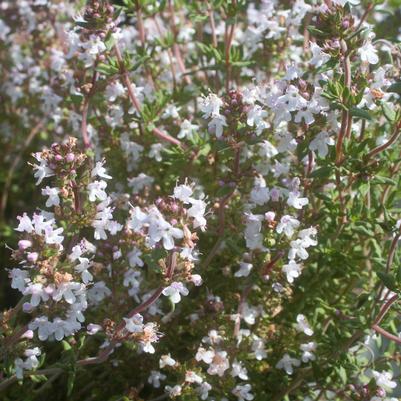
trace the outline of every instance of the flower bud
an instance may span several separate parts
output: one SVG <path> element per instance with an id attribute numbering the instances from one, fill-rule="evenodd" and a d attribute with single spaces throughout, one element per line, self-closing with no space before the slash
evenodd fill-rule
<path id="1" fill-rule="evenodd" d="M 31 312 L 33 310 L 33 306 L 28 302 L 25 302 L 22 307 L 23 311 L 27 313 Z"/>
<path id="2" fill-rule="evenodd" d="M 275 218 L 275 212 L 271 211 L 265 213 L 265 220 L 269 222 L 273 222 Z"/>
<path id="3" fill-rule="evenodd" d="M 35 263 L 37 261 L 38 257 L 38 253 L 36 252 L 29 252 L 27 256 L 27 260 L 31 263 Z"/>
<path id="4" fill-rule="evenodd" d="M 20 337 L 23 338 L 32 339 L 34 335 L 34 334 L 32 330 L 28 330 Z"/>
<path id="5" fill-rule="evenodd" d="M 18 246 L 20 250 L 24 250 L 32 246 L 32 242 L 28 240 L 21 240 L 18 242 Z"/>
<path id="6" fill-rule="evenodd" d="M 75 157 L 76 156 L 72 153 L 68 153 L 66 156 L 66 161 L 70 163 L 70 162 L 74 161 Z"/>

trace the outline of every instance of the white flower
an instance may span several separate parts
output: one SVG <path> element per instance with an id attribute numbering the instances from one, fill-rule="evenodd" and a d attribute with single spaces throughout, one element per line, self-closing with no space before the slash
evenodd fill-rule
<path id="1" fill-rule="evenodd" d="M 63 299 L 69 304 L 73 304 L 75 303 L 80 292 L 82 292 L 84 285 L 80 283 L 71 281 L 72 282 L 62 282 L 56 289 L 52 295 L 53 300 L 58 301 L 62 300 Z"/>
<path id="2" fill-rule="evenodd" d="M 206 97 L 202 98 L 202 99 L 199 106 L 201 111 L 203 112 L 203 118 L 208 119 L 206 118 L 218 116 L 220 115 L 220 108 L 223 104 L 223 102 L 219 97 L 214 94 L 210 94 Z"/>
<path id="3" fill-rule="evenodd" d="M 41 301 L 46 302 L 49 298 L 49 294 L 46 290 L 41 283 L 36 283 L 34 284 L 30 284 L 24 291 L 24 295 L 31 295 L 30 304 L 33 308 L 39 305 Z"/>
<path id="4" fill-rule="evenodd" d="M 160 358 L 159 362 L 159 366 L 160 368 L 164 368 L 166 366 L 173 366 L 177 363 L 176 362 L 173 358 L 171 358 L 170 354 L 166 354 L 168 355 L 162 355 Z"/>
<path id="5" fill-rule="evenodd" d="M 389 372 L 386 371 L 380 372 L 373 370 L 372 372 L 376 382 L 377 386 L 384 388 L 386 390 L 390 389 L 394 389 L 397 385 L 397 383 L 396 382 L 391 380 L 393 376 L 393 374 L 390 370 Z"/>
<path id="6" fill-rule="evenodd" d="M 144 266 L 144 263 L 140 257 L 142 254 L 142 253 L 138 248 L 134 247 L 134 249 L 127 254 L 127 256 L 129 263 L 130 267 L 134 267 L 138 266 L 140 267 Z"/>
<path id="7" fill-rule="evenodd" d="M 302 198 L 298 196 L 300 195 L 298 191 L 291 191 L 290 193 L 289 191 L 287 202 L 288 205 L 294 207 L 294 208 L 299 210 L 303 208 L 302 207 L 308 204 L 309 202 L 307 198 L 304 197 Z"/>
<path id="8" fill-rule="evenodd" d="M 138 206 L 137 206 L 132 209 L 131 215 L 131 219 L 128 222 L 129 229 L 130 228 L 136 232 L 140 232 L 141 228 L 147 223 L 148 219 L 148 215 L 141 210 Z"/>
<path id="9" fill-rule="evenodd" d="M 180 139 L 186 138 L 190 140 L 193 139 L 193 135 L 195 131 L 199 129 L 199 126 L 191 123 L 189 120 L 185 119 L 181 124 L 180 127 L 180 131 L 177 136 Z"/>
<path id="10" fill-rule="evenodd" d="M 301 358 L 304 363 L 306 363 L 310 361 L 314 361 L 316 358 L 313 352 L 316 350 L 316 343 L 314 342 L 308 342 L 310 343 L 301 344 L 300 348 L 303 353 Z"/>
<path id="11" fill-rule="evenodd" d="M 288 264 L 284 264 L 283 267 L 283 271 L 286 275 L 288 283 L 293 283 L 295 278 L 299 277 L 301 273 L 301 265 L 297 263 L 293 260 L 289 260 Z"/>
<path id="12" fill-rule="evenodd" d="M 253 267 L 252 263 L 240 262 L 240 269 L 233 275 L 236 277 L 247 277 L 250 273 Z"/>
<path id="13" fill-rule="evenodd" d="M 188 216 L 193 218 L 194 219 L 193 226 L 195 228 L 200 227 L 202 231 L 203 230 L 205 229 L 207 223 L 205 217 L 204 217 L 206 210 L 207 203 L 200 199 L 195 199 L 191 198 L 190 201 L 191 202 L 191 206 L 187 211 Z"/>
<path id="14" fill-rule="evenodd" d="M 317 68 L 324 64 L 330 59 L 330 55 L 327 54 L 323 52 L 321 48 L 314 42 L 310 42 L 310 49 L 312 53 L 312 58 L 309 62 Z"/>
<path id="15" fill-rule="evenodd" d="M 193 371 L 186 371 L 185 377 L 185 381 L 189 383 L 197 383 L 199 384 L 203 382 L 203 378 L 197 374 Z"/>
<path id="16" fill-rule="evenodd" d="M 309 110 L 311 109 L 304 109 L 306 110 L 302 110 L 298 111 L 296 115 L 295 114 L 294 122 L 299 123 L 303 120 L 306 125 L 311 125 L 315 120 L 311 111 Z"/>
<path id="17" fill-rule="evenodd" d="M 140 173 L 137 177 L 129 178 L 128 180 L 128 184 L 134 194 L 141 192 L 144 188 L 149 186 L 153 183 L 154 179 L 154 178 L 147 175 L 143 173 Z"/>
<path id="18" fill-rule="evenodd" d="M 221 378 L 224 374 L 224 373 L 229 367 L 230 366 L 226 351 L 214 351 L 214 355 L 212 360 L 207 371 L 208 374 L 213 375 L 217 375 Z"/>
<path id="19" fill-rule="evenodd" d="M 196 286 L 201 286 L 203 282 L 202 277 L 198 274 L 191 274 L 190 278 L 189 278 L 192 283 Z"/>
<path id="20" fill-rule="evenodd" d="M 377 51 L 371 42 L 366 42 L 363 46 L 358 48 L 358 54 L 360 55 L 362 62 L 366 62 L 370 64 L 376 64 L 379 62 L 379 58 L 377 54 Z"/>
<path id="21" fill-rule="evenodd" d="M 148 383 L 152 385 L 155 388 L 159 388 L 160 386 L 160 381 L 166 379 L 166 375 L 165 375 L 158 371 L 152 370 L 149 377 L 148 378 Z"/>
<path id="22" fill-rule="evenodd" d="M 176 397 L 180 395 L 181 395 L 182 391 L 182 387 L 179 385 L 175 385 L 174 387 L 168 386 L 165 387 L 166 392 L 167 392 L 170 397 Z"/>
<path id="23" fill-rule="evenodd" d="M 174 282 L 169 286 L 167 287 L 162 291 L 163 295 L 168 296 L 173 303 L 175 304 L 180 302 L 181 300 L 181 295 L 187 296 L 189 292 L 187 288 L 180 282 Z"/>
<path id="24" fill-rule="evenodd" d="M 87 325 L 87 331 L 88 335 L 94 335 L 100 331 L 102 330 L 102 326 L 97 324 L 96 324 L 91 323 Z"/>
<path id="25" fill-rule="evenodd" d="M 214 132 L 217 138 L 221 137 L 223 133 L 223 127 L 227 126 L 226 119 L 224 116 L 220 115 L 216 116 L 215 115 L 209 123 L 208 122 L 208 127 L 209 131 Z"/>
<path id="26" fill-rule="evenodd" d="M 180 118 L 179 113 L 180 107 L 177 107 L 173 104 L 167 106 L 163 114 L 162 113 L 162 118 L 165 119 L 169 118 L 178 119 Z"/>
<path id="27" fill-rule="evenodd" d="M 42 154 L 38 152 L 33 155 L 40 164 L 38 165 L 34 165 L 33 167 L 35 171 L 34 176 L 37 180 L 36 185 L 39 185 L 42 181 L 43 179 L 54 175 L 54 174 L 53 170 L 49 167 L 46 160 L 42 159 L 41 155 Z"/>
<path id="28" fill-rule="evenodd" d="M 33 330 L 33 331 L 37 329 L 38 331 L 38 336 L 39 340 L 44 341 L 46 341 L 53 333 L 53 323 L 49 322 L 47 317 L 45 316 L 41 316 L 43 317 L 38 317 L 33 320 L 29 325 L 29 329 Z"/>
<path id="29" fill-rule="evenodd" d="M 209 392 L 212 388 L 212 387 L 209 383 L 205 382 L 203 382 L 196 388 L 197 392 L 199 395 L 201 400 L 205 400 L 208 398 Z"/>
<path id="30" fill-rule="evenodd" d="M 156 143 L 151 145 L 151 148 L 148 154 L 149 157 L 154 159 L 159 162 L 162 161 L 162 157 L 161 153 L 164 148 L 164 145 L 160 143 Z"/>
<path id="31" fill-rule="evenodd" d="M 137 313 L 136 314 L 129 318 L 124 318 L 125 324 L 125 329 L 131 333 L 139 333 L 143 331 L 143 326 L 144 328 L 143 321 L 143 316 Z"/>
<path id="32" fill-rule="evenodd" d="M 265 359 L 267 356 L 267 351 L 266 353 L 265 345 L 264 341 L 260 338 L 256 336 L 254 336 L 251 348 L 254 353 L 256 359 L 259 360 Z"/>
<path id="33" fill-rule="evenodd" d="M 104 201 L 107 199 L 107 193 L 103 190 L 107 187 L 107 183 L 105 181 L 101 180 L 102 181 L 95 181 L 91 183 L 88 184 L 89 196 L 89 201 L 94 202 L 97 200 Z"/>
<path id="34" fill-rule="evenodd" d="M 96 162 L 96 164 L 94 168 L 92 169 L 91 173 L 91 177 L 93 178 L 97 176 L 101 178 L 107 179 L 111 179 L 112 178 L 110 175 L 106 174 L 106 170 L 103 166 L 104 162 Z"/>
<path id="35" fill-rule="evenodd" d="M 260 185 L 260 182 L 259 185 L 254 186 L 250 194 L 250 200 L 257 205 L 263 205 L 267 203 L 269 201 L 270 197 L 270 193 L 269 188 L 266 187 L 265 184 Z"/>
<path id="36" fill-rule="evenodd" d="M 183 185 L 176 186 L 174 189 L 174 197 L 184 203 L 190 203 L 191 201 L 191 197 L 193 193 L 192 189 L 190 186 L 186 185 L 183 184 Z"/>
<path id="37" fill-rule="evenodd" d="M 302 332 L 304 333 L 308 336 L 312 336 L 314 333 L 312 329 L 310 327 L 308 322 L 306 318 L 303 314 L 298 314 L 296 319 L 297 321 L 296 329 L 300 332 Z"/>
<path id="38" fill-rule="evenodd" d="M 312 151 L 317 151 L 318 155 L 323 158 L 327 156 L 328 152 L 328 145 L 333 146 L 335 143 L 334 139 L 330 137 L 328 133 L 326 131 L 322 131 L 317 135 L 314 138 L 310 143 L 308 148 Z"/>
<path id="39" fill-rule="evenodd" d="M 267 140 L 263 140 L 262 142 L 258 144 L 259 148 L 260 148 L 258 154 L 262 157 L 270 159 L 278 154 L 278 151 L 276 147 L 268 141 Z"/>
<path id="40" fill-rule="evenodd" d="M 199 347 L 195 356 L 195 359 L 198 361 L 202 361 L 208 364 L 209 364 L 212 362 L 214 355 L 214 350 L 212 349 L 206 350 L 205 348 L 201 347 Z"/>
<path id="41" fill-rule="evenodd" d="M 5 23 L 1 18 L 0 20 L 0 40 L 5 41 L 6 41 L 7 37 L 11 30 Z"/>
<path id="42" fill-rule="evenodd" d="M 155 219 L 151 220 L 148 234 L 149 234 L 150 245 L 152 246 L 157 243 L 161 240 L 163 241 L 163 246 L 166 250 L 170 250 L 174 248 L 175 244 L 174 239 L 179 239 L 183 238 L 184 234 L 182 230 L 178 228 L 174 227 L 169 223 L 163 219 L 162 215 L 154 215 Z"/>
<path id="43" fill-rule="evenodd" d="M 26 358 L 25 362 L 20 358 L 15 359 L 16 378 L 21 379 L 23 378 L 23 370 L 32 370 L 36 369 L 39 365 L 39 360 L 36 358 L 41 354 L 41 350 L 37 347 L 34 348 L 25 350 L 24 355 Z"/>
<path id="44" fill-rule="evenodd" d="M 293 373 L 293 366 L 298 367 L 299 367 L 301 363 L 298 359 L 290 357 L 287 353 L 282 357 L 282 359 L 276 364 L 276 368 L 285 370 L 286 373 L 290 375 Z"/>
<path id="45" fill-rule="evenodd" d="M 277 224 L 276 232 L 280 234 L 284 232 L 284 233 L 288 238 L 292 237 L 295 231 L 295 229 L 299 227 L 300 223 L 297 219 L 289 215 L 286 215 L 282 216 L 278 225 Z"/>
<path id="46" fill-rule="evenodd" d="M 13 289 L 17 289 L 21 292 L 24 292 L 26 284 L 29 282 L 28 276 L 28 272 L 26 270 L 22 270 L 17 268 L 13 268 L 9 273 L 9 278 L 11 278 L 11 286 Z"/>
<path id="47" fill-rule="evenodd" d="M 234 377 L 238 377 L 242 380 L 246 380 L 250 379 L 248 377 L 247 370 L 242 364 L 242 362 L 238 362 L 237 360 L 234 360 L 233 364 L 232 362 L 232 367 L 231 376 Z"/>
<path id="48" fill-rule="evenodd" d="M 45 187 L 47 188 L 42 189 L 42 195 L 48 196 L 49 197 L 46 202 L 46 207 L 57 206 L 61 205 L 60 204 L 60 199 L 58 195 L 60 191 L 58 188 L 54 187 L 55 188 L 51 188 L 48 186 Z"/>
<path id="49" fill-rule="evenodd" d="M 107 297 L 111 295 L 111 291 L 102 280 L 94 284 L 88 291 L 88 299 L 94 303 L 98 303 L 105 299 Z"/>
<path id="50" fill-rule="evenodd" d="M 246 384 L 244 385 L 238 385 L 232 390 L 232 394 L 233 394 L 237 397 L 239 401 L 244 401 L 248 400 L 249 401 L 254 399 L 254 395 L 249 392 L 253 389 L 252 388 L 250 384 Z"/>
<path id="51" fill-rule="evenodd" d="M 27 214 L 25 213 L 24 212 L 23 216 L 17 216 L 18 221 L 19 219 L 19 224 L 17 228 L 16 227 L 16 231 L 23 232 L 31 233 L 34 229 L 34 227 L 31 220 Z"/>
<path id="52" fill-rule="evenodd" d="M 125 89 L 123 85 L 118 81 L 115 82 L 110 84 L 106 87 L 105 94 L 107 100 L 111 102 L 113 102 L 119 97 L 124 95 L 125 93 Z"/>
<path id="53" fill-rule="evenodd" d="M 268 128 L 269 127 L 269 123 L 263 120 L 267 117 L 267 111 L 263 110 L 261 106 L 257 105 L 255 105 L 248 110 L 247 115 L 247 124 L 252 127 L 255 126 L 256 128 L 256 135 L 260 135 L 264 129 Z"/>
<path id="54" fill-rule="evenodd" d="M 90 266 L 90 259 L 86 258 L 79 257 L 78 259 L 80 263 L 76 266 L 75 265 L 74 270 L 81 274 L 81 277 L 84 284 L 87 284 L 93 280 L 93 276 L 92 275 L 88 270 Z"/>
<path id="55" fill-rule="evenodd" d="M 261 250 L 265 249 L 263 245 L 263 236 L 261 233 L 262 222 L 264 219 L 264 215 L 255 215 L 247 212 L 246 217 L 246 226 L 244 234 L 246 241 L 246 246 L 250 249 L 261 249 Z"/>

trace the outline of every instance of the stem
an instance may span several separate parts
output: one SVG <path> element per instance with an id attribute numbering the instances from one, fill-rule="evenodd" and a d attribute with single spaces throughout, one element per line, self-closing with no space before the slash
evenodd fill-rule
<path id="1" fill-rule="evenodd" d="M 230 53 L 231 48 L 235 30 L 235 24 L 232 24 L 232 25 L 228 27 L 226 21 L 226 25 L 225 46 L 225 61 L 227 77 L 226 78 L 226 92 L 228 92 L 230 88 L 231 74 Z M 236 1 L 233 0 L 233 4 L 235 5 Z"/>
<path id="2" fill-rule="evenodd" d="M 392 305 L 392 304 L 398 300 L 398 295 L 394 295 L 384 304 L 375 320 L 374 321 L 373 325 L 377 325 L 380 324 L 380 323 Z"/>
<path id="3" fill-rule="evenodd" d="M 241 296 L 237 311 L 238 317 L 235 322 L 234 330 L 232 335 L 236 338 L 238 335 L 240 330 L 241 320 L 241 315 L 247 298 L 252 288 L 252 284 L 249 284 L 249 285 L 245 287 L 241 295 Z"/>
<path id="4" fill-rule="evenodd" d="M 181 53 L 179 45 L 176 43 L 178 34 L 178 31 L 175 24 L 175 14 L 173 5 L 171 0 L 169 0 L 168 5 L 171 16 L 170 20 L 171 22 L 170 26 L 172 31 L 174 35 L 174 40 L 173 49 L 176 60 L 182 74 L 183 74 L 183 78 L 186 83 L 186 84 L 190 85 L 192 83 L 191 79 L 189 75 L 186 75 L 187 71 Z"/>
<path id="5" fill-rule="evenodd" d="M 219 204 L 218 215 L 218 227 L 219 227 L 217 232 L 218 238 L 212 249 L 207 256 L 204 263 L 203 262 L 202 268 L 206 268 L 209 264 L 218 251 L 221 243 L 223 241 L 225 228 L 225 207 L 228 202 L 235 192 L 237 187 L 236 184 L 232 191 L 223 198 L 222 199 Z M 234 166 L 233 170 L 235 178 L 238 178 L 240 173 L 240 156 L 241 148 L 238 144 L 237 147 L 234 162 Z"/>
<path id="6" fill-rule="evenodd" d="M 344 109 L 342 113 L 342 117 L 340 131 L 338 135 L 338 140 L 336 146 L 336 164 L 339 165 L 343 162 L 343 157 L 342 152 L 343 142 L 345 137 L 350 137 L 351 130 L 352 124 L 352 118 L 348 109 Z M 351 66 L 348 51 L 347 44 L 343 38 L 340 42 L 341 51 L 344 59 L 343 63 L 344 75 L 344 86 L 350 90 L 351 86 Z"/>
<path id="7" fill-rule="evenodd" d="M 127 89 L 130 101 L 139 114 L 141 113 L 141 107 L 140 103 L 135 94 L 132 88 L 132 84 L 129 78 L 128 73 L 124 65 L 124 63 L 119 47 L 115 44 L 115 51 L 116 55 L 120 68 L 121 74 L 123 78 L 123 82 Z M 159 128 L 153 128 L 152 131 L 154 135 L 164 140 L 173 144 L 182 147 L 184 150 L 186 147 L 181 141 L 160 130 Z"/>
<path id="8" fill-rule="evenodd" d="M 82 366 L 95 364 L 99 364 L 107 360 L 109 356 L 112 352 L 115 345 L 123 339 L 120 336 L 125 327 L 126 323 L 123 319 L 117 326 L 114 333 L 113 338 L 110 343 L 105 349 L 101 351 L 97 357 L 92 357 L 81 360 L 77 362 L 79 366 Z M 155 291 L 150 298 L 129 312 L 127 316 L 130 318 L 136 314 L 142 312 L 148 308 L 157 301 L 165 287 L 160 285 Z M 167 281 L 171 280 L 173 276 L 177 261 L 177 256 L 176 252 L 172 252 L 168 258 L 169 261 L 166 276 Z"/>
<path id="9" fill-rule="evenodd" d="M 170 48 L 167 48 L 167 54 L 169 59 L 171 72 L 172 73 L 173 83 L 173 87 L 175 91 L 176 85 L 176 75 L 175 68 L 173 60 L 173 56 L 171 51 Z M 161 38 L 163 35 L 163 34 L 161 30 L 160 25 L 157 19 L 157 16 L 154 17 L 154 22 L 159 35 Z"/>
<path id="10" fill-rule="evenodd" d="M 379 146 L 378 146 L 369 152 L 365 157 L 366 161 L 367 160 L 373 157 L 379 153 L 385 150 L 389 147 L 397 140 L 401 133 L 401 118 L 395 125 L 392 136 L 391 136 L 389 140 L 383 144 Z"/>
<path id="11" fill-rule="evenodd" d="M 217 48 L 218 44 L 216 32 L 216 28 L 215 23 L 213 10 L 209 3 L 207 2 L 206 1 L 207 6 L 209 19 L 212 33 L 212 43 L 213 47 Z"/>
<path id="12" fill-rule="evenodd" d="M 379 326 L 378 325 L 374 325 L 373 324 L 372 329 L 386 338 L 399 344 L 401 344 L 401 338 L 390 333 L 385 330 Z"/>
<path id="13" fill-rule="evenodd" d="M 26 377 L 40 375 L 45 375 L 43 376 L 52 375 L 58 375 L 62 373 L 64 369 L 60 368 L 51 368 L 47 369 L 39 370 L 36 371 L 24 372 L 24 376 Z M 12 384 L 18 381 L 18 378 L 14 375 L 0 382 L 0 392 L 3 391 Z"/>
<path id="14" fill-rule="evenodd" d="M 374 6 L 374 4 L 373 3 L 369 3 L 356 28 L 355 27 L 355 31 L 358 31 L 361 27 L 363 23 L 366 19 L 367 18 L 369 13 L 373 10 Z"/>
<path id="15" fill-rule="evenodd" d="M 91 86 L 89 90 L 84 99 L 82 110 L 81 132 L 85 149 L 87 149 L 91 147 L 90 139 L 89 138 L 87 128 L 87 120 L 89 108 L 89 104 L 91 96 L 93 95 L 96 82 L 98 77 L 98 73 L 95 68 L 96 68 L 97 60 L 96 61 L 94 66 L 94 70 L 95 69 L 93 73 L 91 82 Z"/>

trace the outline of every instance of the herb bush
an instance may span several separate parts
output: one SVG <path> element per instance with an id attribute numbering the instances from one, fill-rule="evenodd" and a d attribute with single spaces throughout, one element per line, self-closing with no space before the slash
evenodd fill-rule
<path id="1" fill-rule="evenodd" d="M 154 401 L 162 399 L 231 401 L 328 400 L 396 401 L 399 397 L 401 264 L 398 244 L 401 237 L 401 160 L 400 1 L 351 0 L 230 1 L 135 0 L 109 1 L 3 0 L 0 4 L 1 220 L 2 249 L 0 400 Z"/>

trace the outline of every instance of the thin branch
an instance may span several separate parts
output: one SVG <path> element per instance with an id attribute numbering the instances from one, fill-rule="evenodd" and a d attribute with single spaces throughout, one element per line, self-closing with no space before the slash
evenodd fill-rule
<path id="1" fill-rule="evenodd" d="M 107 360 L 109 356 L 113 351 L 115 346 L 118 342 L 122 341 L 121 334 L 124 329 L 126 325 L 125 321 L 123 319 L 117 326 L 114 332 L 113 338 L 110 343 L 106 348 L 101 351 L 97 357 L 92 357 L 81 360 L 76 363 L 80 366 L 91 365 L 95 364 L 99 364 Z M 158 300 L 164 290 L 165 286 L 159 286 L 155 291 L 150 298 L 129 312 L 127 316 L 130 318 L 136 314 L 142 312 L 148 308 Z M 176 265 L 177 261 L 177 256 L 176 252 L 172 252 L 169 256 L 168 267 L 166 274 L 166 280 L 168 281 L 172 279 Z"/>
<path id="2" fill-rule="evenodd" d="M 352 123 L 352 118 L 348 109 L 344 109 L 342 113 L 341 125 L 336 146 L 336 164 L 339 165 L 343 162 L 343 156 L 342 151 L 344 138 L 350 136 L 351 129 Z M 341 51 L 343 58 L 344 82 L 344 86 L 350 90 L 351 86 L 351 65 L 347 45 L 343 38 L 340 42 Z"/>
<path id="3" fill-rule="evenodd" d="M 124 63 L 119 47 L 115 44 L 115 51 L 116 55 L 120 68 L 121 73 L 123 80 L 123 82 L 127 89 L 130 101 L 139 114 L 141 113 L 141 107 L 140 103 L 135 94 L 133 90 L 131 82 L 126 69 Z M 186 147 L 181 141 L 160 130 L 159 128 L 153 128 L 152 131 L 154 135 L 161 139 L 171 143 L 185 149 Z"/>
<path id="4" fill-rule="evenodd" d="M 373 157 L 379 153 L 386 150 L 389 147 L 398 139 L 401 133 L 401 118 L 395 125 L 392 136 L 391 136 L 389 140 L 383 144 L 379 146 L 378 146 L 372 150 L 365 156 L 365 160 L 367 160 Z"/>
<path id="5" fill-rule="evenodd" d="M 384 329 L 377 325 L 373 325 L 372 327 L 376 332 L 380 334 L 386 338 L 399 344 L 401 344 L 401 338 L 390 333 Z"/>
<path id="6" fill-rule="evenodd" d="M 87 94 L 85 95 L 83 104 L 82 109 L 81 132 L 84 145 L 86 149 L 91 147 L 90 138 L 89 140 L 87 125 L 87 120 L 88 116 L 89 106 L 90 99 L 94 92 L 96 82 L 98 78 L 98 73 L 96 70 L 96 66 L 97 62 L 96 60 L 94 67 L 92 78 L 90 85 L 91 85 Z"/>

